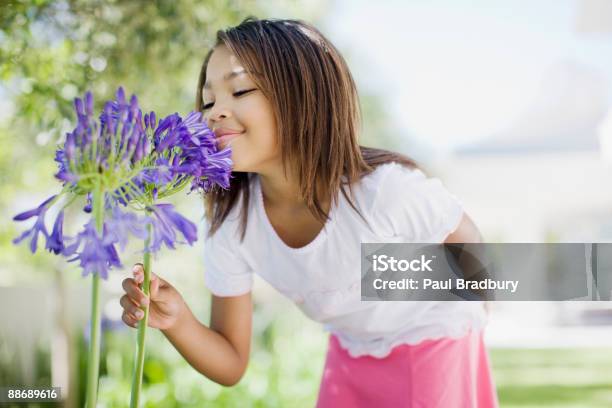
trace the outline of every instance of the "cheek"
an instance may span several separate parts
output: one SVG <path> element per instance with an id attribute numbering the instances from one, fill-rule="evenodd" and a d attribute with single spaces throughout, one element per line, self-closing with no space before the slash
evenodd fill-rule
<path id="1" fill-rule="evenodd" d="M 280 152 L 275 135 L 276 134 L 275 121 L 271 121 L 259 114 L 254 117 L 250 118 L 245 117 L 242 123 L 246 130 L 246 134 L 240 138 L 237 138 L 232 145 L 232 156 L 235 171 L 244 171 L 257 172 L 262 164 L 275 160 L 280 157 Z"/>
<path id="2" fill-rule="evenodd" d="M 234 161 L 240 161 L 247 160 L 250 162 L 260 162 L 276 158 L 279 154 L 278 144 L 274 137 L 274 133 L 270 129 L 256 126 L 248 128 L 246 134 L 241 137 L 236 139 L 232 145 Z"/>
<path id="3" fill-rule="evenodd" d="M 272 109 L 269 103 L 263 97 L 253 97 L 250 101 L 245 101 L 244 105 L 240 107 L 239 111 L 237 112 L 244 121 L 249 123 L 250 126 L 256 126 L 262 130 L 267 129 L 270 131 L 274 132 L 276 123 Z"/>
<path id="4" fill-rule="evenodd" d="M 261 152 L 266 151 L 272 153 L 277 149 L 276 124 L 273 113 L 270 107 L 256 100 L 246 105 L 240 116 L 240 119 L 247 132 L 244 139 L 255 148 Z"/>

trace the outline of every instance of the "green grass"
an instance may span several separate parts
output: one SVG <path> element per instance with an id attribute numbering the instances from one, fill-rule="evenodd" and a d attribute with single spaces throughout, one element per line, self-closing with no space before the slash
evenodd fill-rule
<path id="1" fill-rule="evenodd" d="M 491 349 L 490 354 L 501 407 L 554 407 L 563 408 L 612 407 L 612 348 L 608 349 Z"/>
<path id="2" fill-rule="evenodd" d="M 325 356 L 327 337 L 318 324 L 308 321 L 294 309 L 281 307 L 271 307 L 256 305 L 251 360 L 246 375 L 237 386 L 229 388 L 220 386 L 205 378 L 192 369 L 161 334 L 153 329 L 148 335 L 143 388 L 143 407 L 187 408 L 192 407 L 312 407 L 315 403 Z M 501 407 L 589 408 L 612 407 L 612 348 L 605 349 L 490 349 L 489 351 Z M 103 339 L 99 399 L 99 407 L 115 407 L 128 406 L 133 363 L 135 335 L 133 329 L 105 332 Z M 16 376 L 18 364 L 0 342 L 0 383 L 20 385 L 24 381 Z M 49 349 L 37 361 L 37 384 L 44 385 L 50 381 Z M 83 379 L 86 347 L 81 338 L 76 347 L 81 358 L 78 378 Z M 79 398 L 83 399 L 84 389 L 81 380 Z M 205 315 L 205 311 L 196 309 L 200 314 Z"/>

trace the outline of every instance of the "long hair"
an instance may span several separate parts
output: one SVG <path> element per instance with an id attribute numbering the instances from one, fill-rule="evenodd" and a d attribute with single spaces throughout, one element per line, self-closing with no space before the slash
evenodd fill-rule
<path id="1" fill-rule="evenodd" d="M 300 20 L 274 19 L 258 19 L 249 16 L 240 25 L 216 32 L 216 44 L 206 55 L 199 76 L 195 109 L 201 111 L 203 106 L 202 87 L 206 80 L 206 69 L 214 48 L 223 44 L 237 57 L 258 87 L 270 102 L 276 119 L 278 142 L 285 174 L 289 165 L 298 180 L 301 196 L 308 208 L 319 221 L 325 222 L 328 217 L 320 203 L 328 200 L 335 206 L 340 192 L 345 196 L 353 209 L 359 213 L 352 200 L 351 185 L 383 163 L 396 162 L 409 167 L 417 167 L 415 162 L 404 155 L 384 150 L 360 146 L 358 140 L 361 123 L 361 114 L 356 86 L 345 60 L 334 46 L 316 28 Z M 242 194 L 241 225 L 241 240 L 245 235 L 248 215 L 249 191 L 248 172 L 233 172 L 229 190 L 215 188 L 205 196 L 206 216 L 210 222 L 209 237 L 217 231 Z M 348 185 L 349 195 L 344 189 Z"/>

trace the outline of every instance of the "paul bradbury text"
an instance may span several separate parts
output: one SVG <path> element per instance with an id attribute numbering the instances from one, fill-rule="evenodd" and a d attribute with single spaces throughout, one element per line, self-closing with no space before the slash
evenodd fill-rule
<path id="1" fill-rule="evenodd" d="M 395 280 L 386 280 L 381 278 L 373 279 L 374 289 L 379 290 L 444 290 L 446 291 L 455 289 L 458 290 L 496 290 L 509 291 L 514 294 L 518 288 L 519 280 L 500 280 L 486 279 L 477 281 L 467 280 L 459 278 L 455 279 L 451 278 L 443 280 L 436 280 L 428 278 L 423 278 L 422 281 L 412 278 L 407 278 Z"/>

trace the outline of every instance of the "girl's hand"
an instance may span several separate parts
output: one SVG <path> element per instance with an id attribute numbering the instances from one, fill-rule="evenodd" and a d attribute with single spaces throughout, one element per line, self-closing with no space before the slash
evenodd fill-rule
<path id="1" fill-rule="evenodd" d="M 148 298 L 141 289 L 144 278 L 144 270 L 142 264 L 135 264 L 132 271 L 134 278 L 126 278 L 122 284 L 126 294 L 121 297 L 120 303 L 124 310 L 122 316 L 122 320 L 129 326 L 136 328 L 138 323 L 144 316 L 144 311 L 141 307 L 149 306 L 148 326 L 164 330 L 170 328 L 175 324 L 185 307 L 184 300 L 178 291 L 171 284 L 151 272 L 150 287 L 150 297 Z"/>

